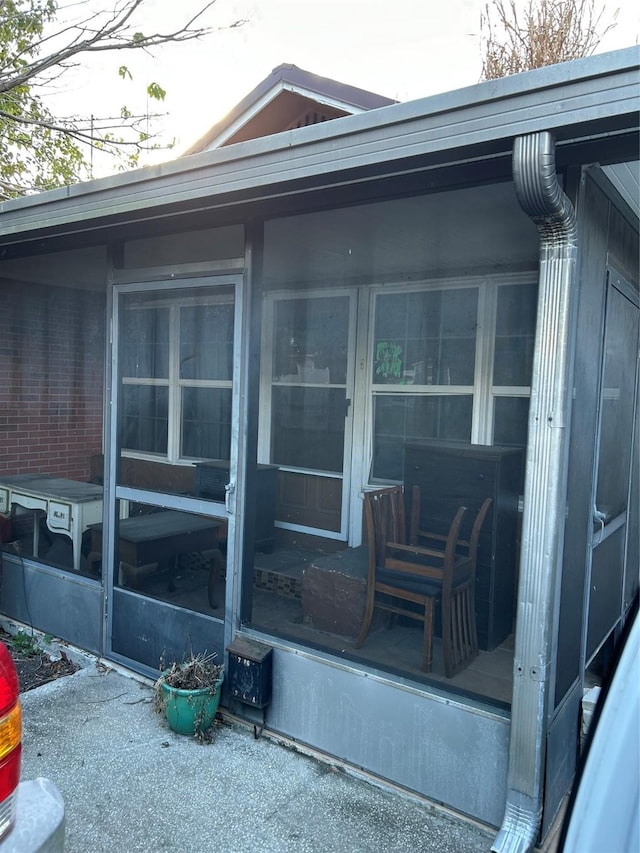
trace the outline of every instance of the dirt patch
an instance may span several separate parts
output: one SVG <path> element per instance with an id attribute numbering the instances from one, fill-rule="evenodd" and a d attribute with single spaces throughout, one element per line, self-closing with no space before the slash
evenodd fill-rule
<path id="1" fill-rule="evenodd" d="M 47 652 L 39 648 L 35 639 L 29 633 L 22 631 L 13 636 L 0 628 L 0 639 L 7 647 L 15 664 L 18 675 L 21 693 L 25 692 L 62 677 L 73 674 L 79 669 L 79 665 L 69 660 L 63 651 L 52 656 Z"/>

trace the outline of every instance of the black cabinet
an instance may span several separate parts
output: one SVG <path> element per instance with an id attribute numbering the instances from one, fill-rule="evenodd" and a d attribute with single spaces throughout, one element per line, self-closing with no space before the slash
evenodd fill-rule
<path id="1" fill-rule="evenodd" d="M 255 492 L 255 549 L 271 552 L 274 541 L 274 527 L 277 490 L 277 476 L 278 466 L 259 464 L 255 472 L 249 472 L 248 493 Z M 229 462 L 224 460 L 211 460 L 196 464 L 196 495 L 203 497 L 224 502 L 225 498 L 225 486 L 229 481 Z M 256 474 L 253 481 L 252 474 Z"/>
<path id="2" fill-rule="evenodd" d="M 476 608 L 479 647 L 485 650 L 493 650 L 512 632 L 518 559 L 518 509 L 519 497 L 523 490 L 523 454 L 520 449 L 430 441 L 405 444 L 404 469 L 405 492 L 409 513 L 412 487 L 417 484 L 421 490 L 421 527 L 446 535 L 458 507 L 464 504 L 468 509 L 465 519 L 468 528 L 461 535 L 467 539 L 470 527 L 483 501 L 489 496 L 494 501 L 484 524 L 479 541 L 476 583 Z"/>

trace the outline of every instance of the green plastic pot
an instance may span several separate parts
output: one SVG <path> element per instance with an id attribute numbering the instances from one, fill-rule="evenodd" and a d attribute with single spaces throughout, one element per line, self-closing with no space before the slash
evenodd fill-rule
<path id="1" fill-rule="evenodd" d="M 224 675 L 223 671 L 214 687 L 193 690 L 174 688 L 162 682 L 165 716 L 170 728 L 176 733 L 188 735 L 205 732 L 213 723 L 219 706 Z"/>

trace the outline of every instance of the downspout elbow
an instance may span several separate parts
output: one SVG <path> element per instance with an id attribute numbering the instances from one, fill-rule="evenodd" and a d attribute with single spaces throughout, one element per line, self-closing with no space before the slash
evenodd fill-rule
<path id="1" fill-rule="evenodd" d="M 555 159 L 555 139 L 549 131 L 517 137 L 514 141 L 512 168 L 516 194 L 521 207 L 537 226 L 540 236 L 540 245 L 541 255 L 551 249 L 572 249 L 576 246 L 577 236 L 576 221 L 573 207 L 559 183 L 556 172 Z"/>

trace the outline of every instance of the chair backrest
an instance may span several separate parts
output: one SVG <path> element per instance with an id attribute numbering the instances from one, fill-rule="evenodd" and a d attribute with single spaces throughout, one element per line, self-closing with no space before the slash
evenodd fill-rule
<path id="1" fill-rule="evenodd" d="M 460 527 L 464 516 L 467 511 L 466 507 L 460 505 L 450 526 L 445 545 L 443 569 L 444 573 L 442 583 L 444 597 L 450 593 L 452 588 L 460 579 L 470 576 L 472 569 L 472 559 L 468 556 L 461 558 L 458 553 Z"/>
<path id="2" fill-rule="evenodd" d="M 480 532 L 493 501 L 491 498 L 486 498 L 479 510 L 474 521 L 469 542 L 469 554 L 474 561 L 474 568 L 477 558 L 478 545 Z"/>
<path id="3" fill-rule="evenodd" d="M 481 506 L 474 520 L 469 540 L 460 539 L 458 534 L 460 523 L 458 523 L 453 545 L 456 552 L 456 558 L 445 558 L 445 563 L 450 569 L 450 577 L 445 577 L 444 583 L 447 587 L 450 581 L 453 586 L 464 580 L 474 584 L 476 572 L 479 535 L 487 514 L 492 504 L 492 499 L 487 497 Z M 447 555 L 452 543 L 452 531 L 460 512 L 460 508 L 447 537 Z"/>
<path id="4" fill-rule="evenodd" d="M 375 584 L 376 567 L 387 567 L 387 544 L 392 543 L 407 544 L 403 488 L 396 486 L 365 493 L 365 517 L 369 555 L 369 582 Z M 406 570 L 420 575 L 419 568 L 421 564 L 429 563 L 442 570 L 441 578 L 444 589 L 451 589 L 461 573 L 469 575 L 473 564 L 469 556 L 461 558 L 457 552 L 460 529 L 467 507 L 460 506 L 453 520 L 441 550 L 435 551 L 416 547 L 415 558 L 406 555 Z M 404 561 L 402 556 L 392 555 L 391 563 L 397 566 Z"/>
<path id="5" fill-rule="evenodd" d="M 364 506 L 370 568 L 384 564 L 387 542 L 397 542 L 405 545 L 406 539 L 405 515 L 403 491 L 401 486 L 395 486 L 374 491 L 364 492 Z"/>
<path id="6" fill-rule="evenodd" d="M 424 531 L 420 529 L 421 495 L 420 485 L 413 485 L 411 495 L 411 507 L 409 531 L 409 543 L 418 544 L 421 537 L 425 537 L 437 541 L 446 542 L 448 536 L 438 533 Z M 459 538 L 458 544 L 469 549 L 469 556 L 477 555 L 479 536 L 486 517 L 493 502 L 492 498 L 486 498 L 477 513 L 472 527 L 469 539 Z"/>

